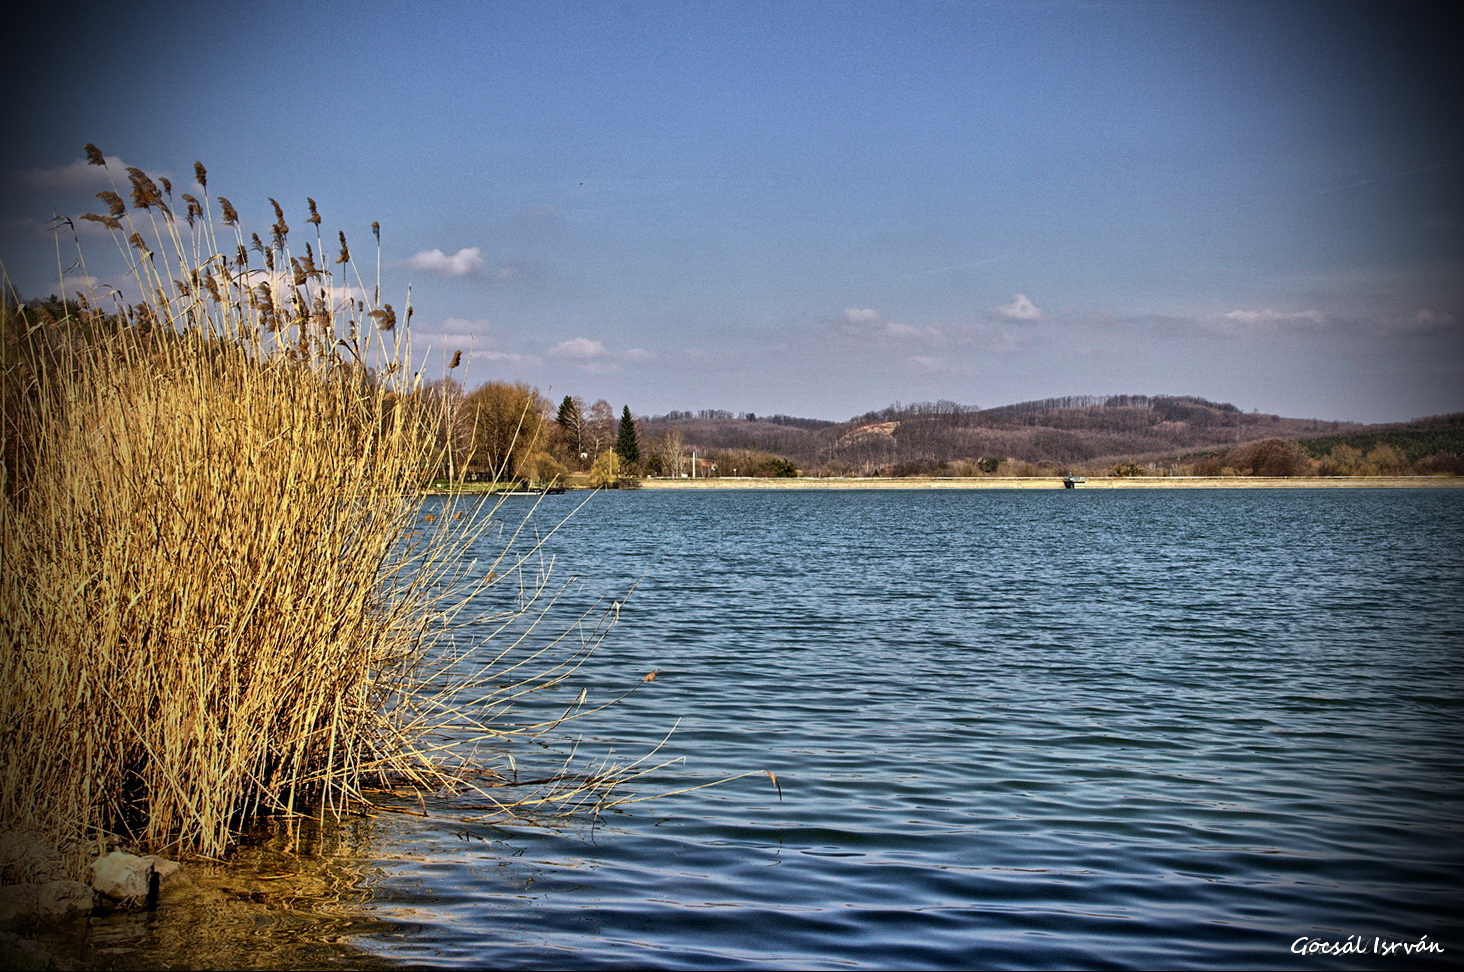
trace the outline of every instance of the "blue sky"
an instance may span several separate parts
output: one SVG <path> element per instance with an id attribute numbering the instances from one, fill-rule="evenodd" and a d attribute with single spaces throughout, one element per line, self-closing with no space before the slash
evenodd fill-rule
<path id="1" fill-rule="evenodd" d="M 185 184 L 197 159 L 249 222 L 266 229 L 274 196 L 303 224 L 305 196 L 366 255 L 371 221 L 381 222 L 387 299 L 412 293 L 417 346 L 467 352 L 466 383 L 523 379 L 551 397 L 603 398 L 641 414 L 706 407 L 840 419 L 897 401 L 943 398 L 989 406 L 1056 394 L 1195 394 L 1291 416 L 1387 421 L 1464 409 L 1464 132 L 1457 119 L 1458 64 L 1441 6 L 1361 3 L 1038 2 L 606 2 L 144 4 L 113 8 L 74 6 L 33 14 L 21 52 L 5 66 L 13 139 L 3 150 L 0 256 L 12 284 L 28 297 L 54 291 L 55 254 L 42 229 L 50 216 L 95 210 L 82 145 Z"/>

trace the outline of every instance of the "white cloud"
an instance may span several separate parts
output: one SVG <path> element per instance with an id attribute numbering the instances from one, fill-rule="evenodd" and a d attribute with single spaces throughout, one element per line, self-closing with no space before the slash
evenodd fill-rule
<path id="1" fill-rule="evenodd" d="M 1311 310 L 1296 312 L 1280 312 L 1270 309 L 1265 309 L 1260 311 L 1236 310 L 1225 313 L 1224 318 L 1242 325 L 1267 329 L 1290 325 L 1317 325 L 1325 322 L 1325 315 L 1319 311 Z"/>
<path id="2" fill-rule="evenodd" d="M 83 293 L 94 305 L 111 307 L 115 298 L 130 299 L 126 292 L 108 279 L 86 275 L 67 275 L 63 281 L 51 280 L 46 288 L 31 296 L 40 296 L 44 294 L 63 294 L 69 299 Z M 127 286 L 131 281 L 120 279 L 116 281 Z"/>
<path id="3" fill-rule="evenodd" d="M 18 171 L 13 174 L 17 182 L 24 188 L 39 191 L 96 191 L 112 188 L 112 176 L 108 173 L 125 173 L 126 165 L 119 157 L 106 157 L 107 167 L 92 165 L 84 159 L 77 159 L 64 166 L 52 168 L 36 168 Z M 121 178 L 121 185 L 126 186 L 125 174 Z"/>
<path id="4" fill-rule="evenodd" d="M 480 359 L 494 362 L 511 364 L 534 363 L 538 361 L 537 357 L 515 353 L 496 351 L 479 351 L 468 352 L 469 359 Z"/>
<path id="5" fill-rule="evenodd" d="M 414 340 L 429 348 L 429 354 L 441 353 L 445 358 L 450 358 L 453 352 L 461 350 L 467 363 L 486 362 L 508 366 L 525 366 L 540 363 L 538 356 L 503 350 L 503 342 L 492 335 L 493 325 L 486 319 L 469 319 L 450 317 L 435 325 L 414 327 Z"/>
<path id="6" fill-rule="evenodd" d="M 607 357 L 610 353 L 602 342 L 582 337 L 577 337 L 554 345 L 546 352 L 550 358 L 586 361 Z"/>
<path id="7" fill-rule="evenodd" d="M 619 373 L 626 364 L 634 365 L 655 358 L 654 353 L 644 348 L 636 347 L 621 351 L 608 348 L 603 342 L 585 337 L 577 337 L 555 344 L 547 350 L 546 357 L 572 365 L 580 373 L 593 375 Z"/>
<path id="8" fill-rule="evenodd" d="M 351 302 L 364 302 L 369 304 L 372 296 L 369 290 L 359 286 L 338 281 L 335 277 L 328 276 L 312 285 L 312 292 L 322 296 L 333 313 L 339 313 Z M 291 274 L 283 269 L 269 270 L 259 267 L 246 269 L 239 275 L 239 279 L 246 281 L 249 287 L 254 288 L 267 283 L 277 299 L 283 301 L 293 288 Z"/>
<path id="9" fill-rule="evenodd" d="M 1018 293 L 1014 295 L 1012 303 L 995 308 L 996 313 L 1007 319 L 1021 321 L 1030 321 L 1040 319 L 1043 313 L 1025 294 Z"/>
<path id="10" fill-rule="evenodd" d="M 537 276 L 543 273 L 543 269 L 536 261 L 524 259 L 505 261 L 489 270 L 480 247 L 465 247 L 450 255 L 439 249 L 423 251 L 403 261 L 404 265 L 416 270 L 447 278 L 470 279 L 483 279 L 500 282 Z"/>
<path id="11" fill-rule="evenodd" d="M 1416 314 L 1405 325 L 1406 329 L 1419 332 L 1432 332 L 1445 330 L 1454 326 L 1458 323 L 1458 318 L 1452 313 L 1429 308 L 1420 308 Z"/>
<path id="12" fill-rule="evenodd" d="M 471 320 L 453 317 L 448 317 L 435 327 L 426 327 L 419 325 L 414 328 L 414 334 L 435 344 L 450 345 L 455 349 L 476 349 L 481 346 L 485 347 L 493 343 L 486 337 L 491 326 L 487 320 Z"/>
<path id="13" fill-rule="evenodd" d="M 1236 309 L 1213 318 L 1202 319 L 1201 323 L 1215 331 L 1231 335 L 1253 335 L 1274 333 L 1319 327 L 1327 323 L 1327 316 L 1320 311 L 1310 310 L 1291 312 L 1282 312 L 1268 308 L 1260 310 Z"/>
<path id="14" fill-rule="evenodd" d="M 1031 332 L 1016 329 L 1003 325 L 991 323 L 971 323 L 948 327 L 954 346 L 974 350 L 984 354 L 1013 354 L 1024 350 L 1031 338 Z"/>
<path id="15" fill-rule="evenodd" d="M 886 320 L 880 312 L 867 308 L 849 307 L 842 310 L 834 322 L 841 331 L 850 334 L 878 336 L 906 339 L 927 339 L 938 340 L 941 336 L 940 332 L 930 327 L 920 327 Z"/>
<path id="16" fill-rule="evenodd" d="M 449 256 L 439 249 L 420 252 L 405 261 L 406 265 L 414 269 L 440 276 L 455 278 L 462 278 L 475 276 L 484 264 L 480 248 L 476 247 L 463 248 Z"/>
<path id="17" fill-rule="evenodd" d="M 885 333 L 893 337 L 912 338 L 923 338 L 938 339 L 941 335 L 937 329 L 930 327 L 919 327 L 890 321 L 885 328 Z"/>
<path id="18" fill-rule="evenodd" d="M 101 224 L 79 218 L 72 218 L 68 227 L 67 220 L 61 219 L 41 220 L 29 217 L 6 220 L 3 227 L 19 236 L 51 238 L 58 232 L 69 232 L 74 230 L 76 236 L 82 239 L 110 239 L 113 232 Z"/>

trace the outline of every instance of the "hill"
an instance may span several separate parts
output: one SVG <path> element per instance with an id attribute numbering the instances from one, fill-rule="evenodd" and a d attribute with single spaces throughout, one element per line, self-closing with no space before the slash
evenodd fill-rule
<path id="1" fill-rule="evenodd" d="M 761 417 L 727 412 L 675 412 L 641 421 L 647 439 L 673 437 L 702 457 L 735 465 L 741 474 L 776 474 L 772 460 L 781 459 L 807 474 L 926 475 L 1037 474 L 1059 470 L 1103 471 L 1117 467 L 1172 473 L 1204 456 L 1217 456 L 1244 444 L 1273 439 L 1295 442 L 1314 460 L 1324 460 L 1338 449 L 1370 453 L 1383 443 L 1411 463 L 1439 454 L 1464 453 L 1464 414 L 1431 418 L 1412 423 L 1373 426 L 1245 412 L 1233 405 L 1191 396 L 1116 395 L 1051 398 L 984 409 L 948 401 L 892 405 L 839 423 L 782 416 Z"/>

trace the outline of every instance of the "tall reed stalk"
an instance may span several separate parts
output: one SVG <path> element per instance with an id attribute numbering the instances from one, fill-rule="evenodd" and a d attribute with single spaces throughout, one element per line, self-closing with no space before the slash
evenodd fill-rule
<path id="1" fill-rule="evenodd" d="M 365 799 L 369 786 L 403 782 L 433 788 L 463 782 L 464 765 L 444 763 L 424 740 L 449 723 L 493 734 L 492 706 L 575 667 L 594 636 L 536 643 L 531 623 L 479 669 L 492 692 L 446 677 L 451 658 L 425 669 L 434 640 L 460 622 L 478 584 L 502 582 L 519 560 L 509 551 L 492 572 L 463 558 L 474 518 L 452 515 L 424 524 L 416 493 L 436 470 L 436 416 L 411 369 L 404 321 L 370 289 L 343 279 L 355 266 L 342 233 L 336 263 L 327 267 L 314 200 L 306 222 L 315 237 L 295 254 L 282 206 L 266 239 L 246 234 L 231 202 L 207 197 L 207 172 L 195 167 L 199 195 L 181 194 L 133 168 L 123 187 L 99 194 L 107 209 L 84 217 L 108 227 L 131 270 L 130 296 L 107 308 L 84 296 L 60 314 L 3 311 L 4 434 L 0 606 L 0 821 L 63 836 L 119 835 L 152 847 L 219 854 L 253 813 L 332 811 Z M 580 782 L 542 800 L 577 799 L 596 784 Z"/>

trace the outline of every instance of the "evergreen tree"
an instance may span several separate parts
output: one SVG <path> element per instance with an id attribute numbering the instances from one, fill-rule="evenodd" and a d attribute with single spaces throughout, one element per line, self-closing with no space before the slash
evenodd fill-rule
<path id="1" fill-rule="evenodd" d="M 636 426 L 627 404 L 624 409 L 619 423 L 617 438 L 614 451 L 627 465 L 636 466 L 640 463 L 641 454 Z"/>
<path id="2" fill-rule="evenodd" d="M 558 409 L 555 422 L 563 428 L 573 456 L 577 459 L 584 448 L 584 421 L 579 402 L 571 396 L 565 396 Z"/>

